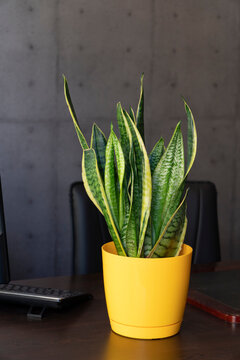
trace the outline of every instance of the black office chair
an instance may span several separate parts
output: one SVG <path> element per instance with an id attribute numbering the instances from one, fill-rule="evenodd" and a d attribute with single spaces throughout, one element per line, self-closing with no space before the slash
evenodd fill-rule
<path id="1" fill-rule="evenodd" d="M 3 199 L 2 194 L 1 177 L 0 180 L 0 284 L 4 284 L 9 282 L 10 280 L 9 259 L 8 255 L 7 238 L 4 213 Z"/>
<path id="2" fill-rule="evenodd" d="M 193 247 L 193 264 L 200 264 L 220 261 L 220 246 L 218 222 L 217 209 L 217 193 L 215 185 L 211 182 L 206 181 L 190 181 L 185 185 L 190 188 L 187 199 L 187 211 L 188 225 L 186 234 L 185 243 Z"/>
<path id="3" fill-rule="evenodd" d="M 73 274 L 83 274 L 97 272 L 101 270 L 101 246 L 105 243 L 111 240 L 105 221 L 103 217 L 88 197 L 86 193 L 82 182 L 76 182 L 71 185 L 70 197 L 72 220 L 73 244 Z M 187 200 L 187 214 L 189 221 L 186 236 L 185 243 L 193 247 L 193 263 L 196 264 L 214 262 L 220 260 L 220 249 L 218 225 L 217 210 L 217 192 L 214 184 L 210 182 L 194 181 L 189 181 L 186 186 L 190 188 Z"/>
<path id="4" fill-rule="evenodd" d="M 71 185 L 70 194 L 70 200 L 72 220 L 73 250 L 73 274 L 83 274 L 92 273 L 100 271 L 102 265 L 101 262 L 101 246 L 105 243 L 111 241 L 111 238 L 104 218 L 102 215 L 91 201 L 86 193 L 85 189 L 82 182 L 76 182 Z"/>

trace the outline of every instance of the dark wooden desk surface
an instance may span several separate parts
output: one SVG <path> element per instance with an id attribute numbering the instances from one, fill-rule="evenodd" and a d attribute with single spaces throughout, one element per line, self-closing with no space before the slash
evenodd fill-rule
<path id="1" fill-rule="evenodd" d="M 210 360 L 240 360 L 240 326 L 233 326 L 197 309 L 187 305 L 181 331 L 178 335 L 171 338 L 159 340 L 135 340 L 122 337 L 117 335 L 110 330 L 106 309 L 101 274 L 72 277 L 62 277 L 23 281 L 20 282 L 40 286 L 45 286 L 74 289 L 79 288 L 90 292 L 94 295 L 94 299 L 86 303 L 68 310 L 60 311 L 49 310 L 42 321 L 27 320 L 25 307 L 0 305 L 0 360 L 27 360 L 31 359 L 40 360 L 82 360 L 131 360 L 135 359 L 142 360 L 176 360 L 180 359 L 191 360 L 205 359 Z"/>

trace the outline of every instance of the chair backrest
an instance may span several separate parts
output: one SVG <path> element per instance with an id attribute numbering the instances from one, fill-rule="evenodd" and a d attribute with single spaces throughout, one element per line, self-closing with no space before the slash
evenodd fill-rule
<path id="1" fill-rule="evenodd" d="M 218 222 L 217 207 L 217 193 L 215 185 L 211 182 L 199 181 L 189 181 L 186 186 L 190 188 L 187 199 L 187 212 L 188 224 L 185 243 L 193 247 L 193 263 L 196 264 L 207 263 L 220 261 L 220 246 Z"/>
<path id="2" fill-rule="evenodd" d="M 4 210 L 2 193 L 1 180 L 0 178 L 0 284 L 4 283 L 8 283 L 10 280 L 9 260 L 8 255 L 7 238 L 5 222 Z"/>
<path id="3" fill-rule="evenodd" d="M 104 218 L 102 215 L 91 201 L 86 193 L 85 189 L 82 182 L 76 182 L 71 185 L 70 194 L 70 200 L 72 220 L 73 248 L 73 274 L 83 274 L 92 273 L 100 271 L 102 266 L 101 259 L 101 246 L 105 243 L 111 241 L 111 238 Z"/>
<path id="4" fill-rule="evenodd" d="M 70 197 L 72 220 L 73 246 L 73 274 L 83 274 L 97 272 L 101 270 L 101 245 L 111 240 L 105 221 L 103 217 L 88 197 L 86 193 L 82 182 L 76 182 L 71 185 Z M 210 182 L 191 181 L 186 183 L 190 189 L 187 201 L 188 206 L 187 211 L 187 215 L 189 220 L 185 242 L 193 247 L 193 263 L 204 263 L 220 261 L 220 251 L 218 225 L 217 210 L 217 192 L 214 184 Z"/>

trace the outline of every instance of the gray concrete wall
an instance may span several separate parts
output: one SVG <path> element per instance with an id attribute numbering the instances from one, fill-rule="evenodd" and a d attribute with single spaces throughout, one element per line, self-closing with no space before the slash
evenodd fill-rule
<path id="1" fill-rule="evenodd" d="M 239 224 L 240 208 L 240 166 L 239 162 L 240 144 L 240 87 L 240 53 L 239 24 L 240 3 L 236 0 L 204 0 L 164 1 L 148 0 L 117 1 L 51 0 L 33 1 L 2 0 L 0 5 L 0 172 L 2 177 L 11 266 L 13 278 L 30 277 L 69 273 L 72 248 L 68 196 L 70 182 L 81 179 L 81 150 L 64 102 L 62 72 L 67 76 L 75 106 L 84 132 L 89 140 L 92 123 L 96 122 L 106 133 L 115 117 L 115 104 L 120 100 L 125 106 L 137 104 L 140 73 L 145 72 L 146 129 L 147 145 L 149 150 L 161 135 L 168 139 L 177 122 L 186 118 L 180 96 L 184 95 L 191 106 L 196 118 L 199 142 L 197 159 L 191 174 L 191 179 L 210 180 L 215 182 L 219 195 L 219 221 L 223 259 L 240 258 Z"/>

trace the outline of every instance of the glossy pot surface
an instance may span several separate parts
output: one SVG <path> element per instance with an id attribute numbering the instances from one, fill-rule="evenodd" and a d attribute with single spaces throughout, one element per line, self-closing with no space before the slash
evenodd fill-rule
<path id="1" fill-rule="evenodd" d="M 145 259 L 147 258 L 137 258 L 118 256 L 113 242 L 109 242 L 102 246 L 103 270 L 104 284 L 108 313 L 112 329 L 116 333 L 129 337 L 144 339 L 162 338 L 172 336 L 179 332 L 185 308 L 189 283 L 192 253 L 192 248 L 184 244 L 180 255 L 176 257 Z"/>

